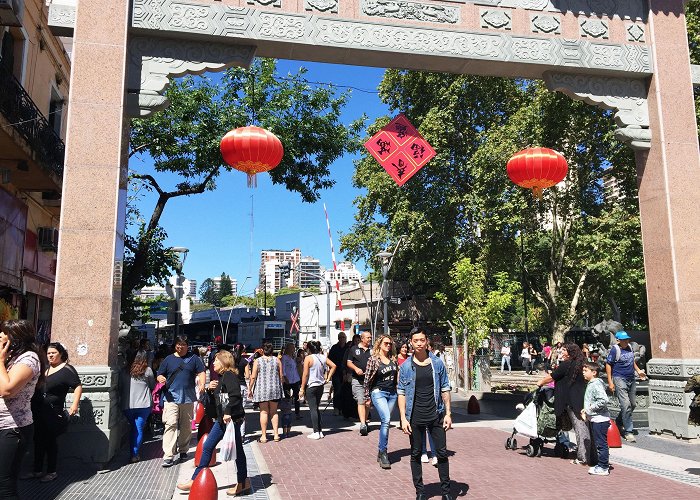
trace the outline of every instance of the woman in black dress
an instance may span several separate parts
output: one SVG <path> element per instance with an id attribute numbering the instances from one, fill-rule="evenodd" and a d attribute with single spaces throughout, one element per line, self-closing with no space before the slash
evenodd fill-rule
<path id="1" fill-rule="evenodd" d="M 68 362 L 68 353 L 62 344 L 56 342 L 48 344 L 47 353 L 49 366 L 45 374 L 44 384 L 38 384 L 32 403 L 32 410 L 34 418 L 34 472 L 22 477 L 27 478 L 39 478 L 43 482 L 53 481 L 58 477 L 56 472 L 58 451 L 57 442 L 57 437 L 65 432 L 69 422 L 69 418 L 77 413 L 82 392 L 82 386 L 77 372 Z M 73 400 L 69 410 L 64 410 L 66 397 L 69 391 L 73 391 Z M 42 472 L 45 455 L 47 459 L 47 474 Z"/>

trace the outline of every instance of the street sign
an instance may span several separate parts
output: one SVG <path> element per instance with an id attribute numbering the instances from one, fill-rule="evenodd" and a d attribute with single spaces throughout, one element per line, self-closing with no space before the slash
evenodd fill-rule
<path id="1" fill-rule="evenodd" d="M 435 151 L 403 114 L 400 114 L 365 143 L 365 147 L 394 180 L 399 186 L 403 185 L 435 156 Z"/>

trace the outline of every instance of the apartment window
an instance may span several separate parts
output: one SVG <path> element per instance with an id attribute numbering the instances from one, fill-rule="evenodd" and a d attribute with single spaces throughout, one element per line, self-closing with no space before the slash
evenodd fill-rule
<path id="1" fill-rule="evenodd" d="M 61 133 L 63 108 L 64 101 L 57 88 L 52 85 L 51 92 L 51 97 L 49 105 L 49 113 L 47 118 L 50 125 L 57 135 L 60 137 Z"/>
<path id="2" fill-rule="evenodd" d="M 24 75 L 25 58 L 27 46 L 26 33 L 23 28 L 7 28 L 2 35 L 0 50 L 0 63 L 11 72 L 20 83 L 23 83 Z"/>

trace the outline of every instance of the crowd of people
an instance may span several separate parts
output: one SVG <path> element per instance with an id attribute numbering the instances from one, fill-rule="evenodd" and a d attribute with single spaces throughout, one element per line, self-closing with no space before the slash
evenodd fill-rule
<path id="1" fill-rule="evenodd" d="M 299 419 L 301 401 L 308 403 L 311 425 L 310 440 L 324 439 L 321 402 L 329 382 L 328 398 L 337 414 L 359 420 L 359 436 L 368 436 L 370 413 L 375 411 L 379 422 L 377 461 L 381 469 L 390 469 L 389 432 L 392 413 L 397 406 L 401 430 L 409 436 L 411 473 L 418 500 L 425 498 L 421 464 L 428 462 L 428 444 L 439 475 L 443 500 L 451 499 L 446 433 L 452 426 L 450 385 L 439 342 L 431 342 L 423 329 L 417 327 L 399 344 L 390 335 L 379 335 L 373 345 L 370 332 L 355 334 L 350 342 L 342 332 L 326 356 L 319 341 L 305 342 L 300 350 L 290 343 L 277 354 L 269 341 L 248 355 L 242 346 L 215 345 L 211 350 L 191 350 L 186 336 L 177 336 L 170 354 L 162 347 L 153 353 L 147 340 L 136 343 L 127 353 L 119 384 L 123 412 L 132 429 L 130 439 L 130 462 L 138 462 L 147 424 L 158 414 L 162 423 L 163 468 L 187 459 L 191 440 L 195 402 L 202 402 L 211 421 L 201 459 L 190 480 L 177 486 L 187 492 L 226 433 L 231 430 L 236 453 L 237 482 L 226 494 L 237 496 L 251 492 L 243 446 L 245 438 L 245 408 L 252 405 L 260 411 L 260 443 L 268 443 L 268 425 L 274 442 L 290 436 L 293 418 Z M 66 431 L 70 417 L 78 412 L 82 389 L 77 371 L 70 365 L 66 348 L 56 341 L 45 349 L 38 345 L 33 327 L 28 321 L 12 320 L 0 324 L 0 499 L 16 499 L 19 468 L 30 441 L 34 443 L 34 469 L 21 478 L 55 481 L 58 451 L 57 437 Z M 598 378 L 599 365 L 590 362 L 589 351 L 573 343 L 545 345 L 542 354 L 546 355 L 545 375 L 537 383 L 554 387 L 554 412 L 559 420 L 568 422 L 577 437 L 577 456 L 571 463 L 587 466 L 590 474 L 607 476 L 609 469 L 606 439 L 609 417 L 605 384 Z M 637 365 L 627 332 L 617 332 L 617 344 L 611 348 L 606 360 L 607 386 L 620 401 L 619 419 L 625 440 L 635 441 L 632 417 L 635 401 L 636 377 L 645 378 L 644 372 Z M 526 341 L 520 354 L 524 365 L 532 371 L 532 362 L 539 353 Z M 510 346 L 504 346 L 501 354 L 510 358 Z M 67 394 L 73 396 L 66 409 Z"/>

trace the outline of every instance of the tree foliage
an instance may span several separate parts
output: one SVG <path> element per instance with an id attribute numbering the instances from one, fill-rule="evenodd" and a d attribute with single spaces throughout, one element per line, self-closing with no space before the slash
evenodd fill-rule
<path id="1" fill-rule="evenodd" d="M 689 0 L 686 5 L 686 17 L 688 40 L 691 64 L 700 65 L 700 0 Z M 696 92 L 695 99 L 696 122 L 698 126 L 698 133 L 700 137 L 700 92 Z"/>
<path id="2" fill-rule="evenodd" d="M 474 328 L 523 326 L 523 311 L 510 300 L 515 290 L 503 284 L 517 284 L 524 264 L 528 299 L 536 304 L 529 317 L 540 322 L 532 326 L 545 334 L 560 336 L 571 326 L 612 316 L 614 303 L 621 319 L 646 324 L 645 299 L 636 190 L 636 171 L 632 152 L 615 139 L 611 113 L 548 91 L 540 82 L 418 72 L 387 70 L 379 94 L 394 112 L 404 112 L 436 150 L 438 155 L 403 187 L 397 187 L 369 154 L 358 160 L 354 183 L 367 192 L 356 200 L 355 225 L 341 240 L 342 250 L 352 259 L 363 258 L 373 263 L 371 256 L 402 234 L 409 234 L 408 243 L 398 254 L 393 277 L 413 282 L 419 292 L 440 297 L 445 304 L 459 304 L 448 312 L 467 318 Z M 550 190 L 539 200 L 507 179 L 505 165 L 513 153 L 530 146 L 544 146 L 563 152 L 571 168 L 565 182 Z M 503 293 L 509 305 L 490 317 L 484 312 L 490 292 Z M 617 181 L 621 196 L 614 201 L 604 191 L 603 180 L 611 176 Z M 371 135 L 388 121 L 388 117 L 376 121 L 368 131 Z M 521 233 L 526 247 L 522 255 L 519 246 Z"/>
<path id="3" fill-rule="evenodd" d="M 122 293 L 124 319 L 128 319 L 131 294 L 144 285 L 160 282 L 173 264 L 173 257 L 162 246 L 166 234 L 159 224 L 167 203 L 174 198 L 199 194 L 216 188 L 216 180 L 222 172 L 231 170 L 222 160 L 219 150 L 220 138 L 231 129 L 251 124 L 262 126 L 277 135 L 283 143 L 285 152 L 281 164 L 270 173 L 272 181 L 298 193 L 303 201 L 312 202 L 318 199 L 321 190 L 333 186 L 330 169 L 331 162 L 359 147 L 358 135 L 362 127 L 362 119 L 347 126 L 341 120 L 341 114 L 350 97 L 350 92 L 339 92 L 332 86 L 313 86 L 304 79 L 305 70 L 284 76 L 277 74 L 275 60 L 257 59 L 249 70 L 234 68 L 227 70 L 217 82 L 205 77 L 188 77 L 173 81 L 165 93 L 171 104 L 166 109 L 147 118 L 132 120 L 130 136 L 130 157 L 148 155 L 153 161 L 156 175 L 138 172 L 136 162 L 130 162 L 130 189 L 146 189 L 158 196 L 150 217 L 133 220 L 126 243 Z M 170 185 L 163 179 L 172 179 L 174 173 L 176 180 Z"/>

